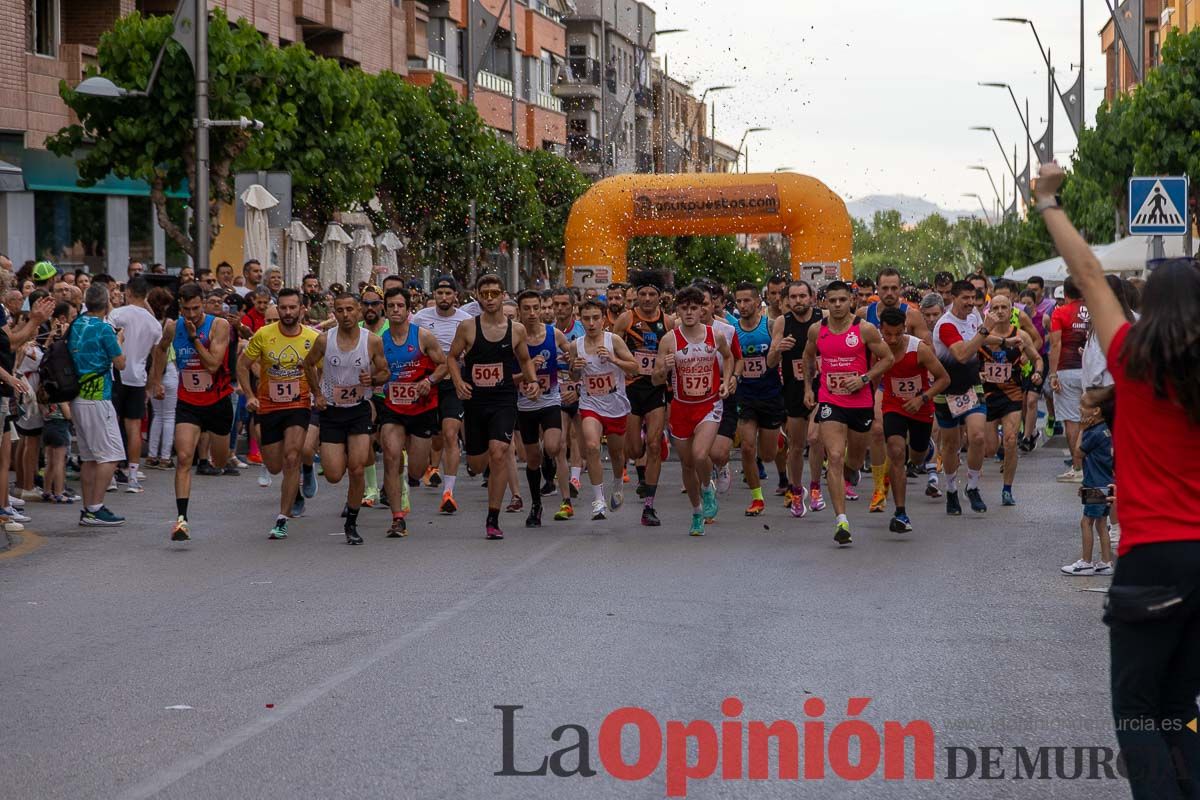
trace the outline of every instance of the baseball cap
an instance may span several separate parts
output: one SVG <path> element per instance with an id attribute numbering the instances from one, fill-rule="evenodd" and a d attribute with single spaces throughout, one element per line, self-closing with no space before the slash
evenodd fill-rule
<path id="1" fill-rule="evenodd" d="M 52 263 L 45 261 L 40 261 L 35 264 L 33 271 L 33 279 L 36 281 L 45 281 L 57 276 L 57 270 Z"/>
<path id="2" fill-rule="evenodd" d="M 443 275 L 438 277 L 434 280 L 433 287 L 434 290 L 446 288 L 456 291 L 458 290 L 457 284 L 453 276 Z"/>
<path id="3" fill-rule="evenodd" d="M 1061 299 L 1065 299 L 1065 292 L 1064 287 L 1060 285 L 1054 289 L 1053 298 L 1057 300 Z"/>

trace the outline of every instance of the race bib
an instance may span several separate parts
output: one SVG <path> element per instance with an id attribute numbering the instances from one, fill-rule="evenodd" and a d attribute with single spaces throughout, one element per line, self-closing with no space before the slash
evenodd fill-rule
<path id="1" fill-rule="evenodd" d="M 826 376 L 826 387 L 832 394 L 841 395 L 848 395 L 852 393 L 847 387 L 859 376 L 855 373 L 850 373 L 843 372 L 839 373 L 828 373 Z"/>
<path id="2" fill-rule="evenodd" d="M 498 363 L 492 363 L 490 364 L 474 364 L 472 370 L 472 382 L 476 387 L 485 388 L 494 388 L 498 386 L 502 383 L 504 374 L 504 368 L 502 364 Z"/>
<path id="3" fill-rule="evenodd" d="M 749 379 L 762 378 L 766 373 L 767 369 L 766 358 L 763 356 L 754 356 L 745 359 L 743 363 L 743 377 Z"/>
<path id="4" fill-rule="evenodd" d="M 982 372 L 982 377 L 983 381 L 994 384 L 999 384 L 1009 382 L 1011 378 L 1013 365 L 1009 363 L 988 362 L 983 365 Z"/>
<path id="5" fill-rule="evenodd" d="M 562 391 L 574 393 L 577 399 L 580 392 L 581 386 L 581 382 L 577 381 L 566 381 L 561 384 Z"/>
<path id="6" fill-rule="evenodd" d="M 638 367 L 638 374 L 648 376 L 653 374 L 656 364 L 657 353 L 649 351 L 638 350 L 634 354 Z"/>
<path id="7" fill-rule="evenodd" d="M 960 395 L 945 395 L 946 401 L 951 415 L 956 418 L 960 417 L 978 406 L 978 398 L 973 392 Z"/>
<path id="8" fill-rule="evenodd" d="M 364 387 L 360 384 L 353 385 L 341 385 L 333 387 L 333 398 L 335 406 L 353 406 L 360 402 L 363 398 L 363 391 Z"/>
<path id="9" fill-rule="evenodd" d="M 606 373 L 599 375 L 588 375 L 584 377 L 587 395 L 591 396 L 596 396 L 614 393 L 616 390 L 616 382 L 612 373 Z"/>
<path id="10" fill-rule="evenodd" d="M 268 381 L 269 396 L 270 402 L 281 403 L 288 403 L 296 401 L 300 398 L 300 382 L 298 379 L 281 381 L 273 380 Z"/>
<path id="11" fill-rule="evenodd" d="M 685 395 L 695 397 L 705 397 L 713 392 L 713 372 L 709 369 L 702 369 L 691 373 L 681 372 L 679 376 L 682 390 Z"/>
<path id="12" fill-rule="evenodd" d="M 537 380 L 540 390 L 543 395 L 551 393 L 551 379 L 549 374 L 537 374 Z"/>
<path id="13" fill-rule="evenodd" d="M 792 367 L 792 371 L 794 379 L 801 382 L 805 380 L 804 359 L 795 359 L 791 361 Z"/>
<path id="14" fill-rule="evenodd" d="M 187 392 L 198 393 L 207 392 L 213 389 L 214 384 L 212 374 L 205 370 L 184 370 L 180 372 L 180 388 Z"/>
<path id="15" fill-rule="evenodd" d="M 909 400 L 918 396 L 921 392 L 922 382 L 919 376 L 902 378 L 891 378 L 891 385 L 892 394 L 902 400 Z"/>
<path id="16" fill-rule="evenodd" d="M 393 405 L 409 405 L 414 404 L 419 400 L 418 387 L 418 383 L 408 383 L 390 382 L 387 387 L 387 394 L 388 402 Z"/>

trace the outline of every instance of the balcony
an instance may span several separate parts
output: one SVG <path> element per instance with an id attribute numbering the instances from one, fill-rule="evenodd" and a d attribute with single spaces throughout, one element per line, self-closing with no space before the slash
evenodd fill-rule
<path id="1" fill-rule="evenodd" d="M 574 133 L 567 136 L 567 154 L 569 159 L 577 163 L 599 163 L 601 156 L 601 146 L 598 138 L 585 134 Z"/>
<path id="2" fill-rule="evenodd" d="M 431 51 L 428 54 L 426 60 L 426 68 L 433 71 L 445 74 L 449 74 L 448 66 L 448 62 L 445 56 Z"/>
<path id="3" fill-rule="evenodd" d="M 562 23 L 562 17 L 561 13 L 554 9 L 549 7 L 543 0 L 528 0 L 529 7 L 536 12 L 560 24 Z"/>
<path id="4" fill-rule="evenodd" d="M 499 94 L 510 97 L 513 93 L 513 84 L 511 80 L 489 72 L 483 71 L 479 72 L 477 82 L 477 87 Z"/>
<path id="5" fill-rule="evenodd" d="M 562 73 L 554 91 L 558 97 L 590 97 L 599 98 L 601 93 L 600 84 L 600 71 L 598 59 L 587 57 L 577 56 L 567 58 L 566 68 Z"/>
<path id="6" fill-rule="evenodd" d="M 536 94 L 536 104 L 543 108 L 563 114 L 563 101 L 559 98 L 550 93 L 539 91 Z"/>

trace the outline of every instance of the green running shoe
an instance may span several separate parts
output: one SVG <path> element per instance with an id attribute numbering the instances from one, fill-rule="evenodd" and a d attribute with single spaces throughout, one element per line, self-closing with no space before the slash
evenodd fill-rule
<path id="1" fill-rule="evenodd" d="M 705 536 L 704 521 L 703 514 L 692 514 L 691 523 L 689 531 L 689 536 Z"/>
<path id="2" fill-rule="evenodd" d="M 845 522 L 838 522 L 835 528 L 834 539 L 839 546 L 846 546 L 852 544 L 852 540 L 849 523 Z"/>
<path id="3" fill-rule="evenodd" d="M 271 530 L 268 538 L 274 540 L 287 538 L 287 527 L 286 520 L 279 519 Z"/>
<path id="4" fill-rule="evenodd" d="M 719 511 L 719 507 L 716 490 L 711 481 L 702 491 L 702 515 L 705 521 L 711 521 L 715 519 Z"/>

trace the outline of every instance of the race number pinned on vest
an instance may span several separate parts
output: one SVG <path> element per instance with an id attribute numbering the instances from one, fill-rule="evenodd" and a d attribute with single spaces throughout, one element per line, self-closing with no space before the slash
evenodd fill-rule
<path id="1" fill-rule="evenodd" d="M 393 405 L 410 405 L 414 404 L 418 401 L 419 397 L 417 389 L 419 384 L 411 383 L 389 382 L 387 390 L 388 402 Z"/>
<path id="2" fill-rule="evenodd" d="M 614 393 L 617 387 L 612 372 L 607 372 L 599 375 L 589 375 L 585 376 L 586 393 L 590 396 L 599 396 Z"/>
<path id="3" fill-rule="evenodd" d="M 909 400 L 918 396 L 920 393 L 922 382 L 919 376 L 913 376 L 902 378 L 891 378 L 891 388 L 893 395 L 902 400 Z"/>
<path id="4" fill-rule="evenodd" d="M 500 385 L 503 380 L 503 365 L 499 363 L 491 363 L 489 364 L 474 364 L 472 370 L 472 382 L 476 387 L 485 388 L 494 388 Z"/>
<path id="5" fill-rule="evenodd" d="M 1000 384 L 1009 382 L 1011 378 L 1013 365 L 1009 363 L 988 362 L 983 365 L 982 372 L 982 378 L 984 382 L 995 384 Z"/>
<path id="6" fill-rule="evenodd" d="M 334 406 L 352 406 L 357 404 L 362 401 L 363 397 L 362 391 L 364 387 L 360 384 L 353 385 L 339 385 L 333 387 Z"/>
<path id="7" fill-rule="evenodd" d="M 280 403 L 288 403 L 297 401 L 300 397 L 300 380 L 270 380 L 268 384 L 270 399 L 271 402 Z"/>
<path id="8" fill-rule="evenodd" d="M 978 397 L 972 392 L 960 395 L 945 395 L 947 405 L 952 417 L 957 418 L 962 416 L 978 406 Z"/>
<path id="9" fill-rule="evenodd" d="M 214 385 L 212 374 L 205 370 L 184 370 L 180 372 L 180 387 L 185 391 L 193 393 L 204 393 L 212 390 Z"/>
<path id="10" fill-rule="evenodd" d="M 753 356 L 744 359 L 743 364 L 743 377 L 750 379 L 762 378 L 767 371 L 766 357 L 762 356 Z"/>
<path id="11" fill-rule="evenodd" d="M 648 376 L 653 374 L 656 364 L 657 353 L 651 351 L 638 350 L 634 354 L 638 367 L 638 374 Z"/>

